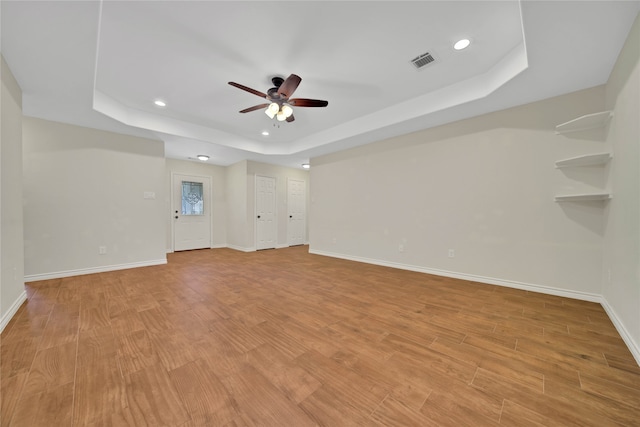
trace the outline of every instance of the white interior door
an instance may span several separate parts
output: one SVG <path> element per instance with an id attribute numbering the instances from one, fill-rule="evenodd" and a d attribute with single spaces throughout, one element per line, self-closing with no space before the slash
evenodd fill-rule
<path id="1" fill-rule="evenodd" d="M 275 210 L 276 204 L 276 182 L 275 178 L 262 176 L 256 176 L 256 250 L 275 248 L 276 244 L 276 214 Z"/>
<path id="2" fill-rule="evenodd" d="M 174 239 L 174 251 L 211 248 L 211 206 L 210 195 L 211 187 L 210 178 L 178 174 L 172 174 L 172 211 Z"/>
<path id="3" fill-rule="evenodd" d="M 302 245 L 305 243 L 306 228 L 306 187 L 304 181 L 289 179 L 287 184 L 288 188 L 287 204 L 288 210 L 288 238 L 289 246 Z"/>

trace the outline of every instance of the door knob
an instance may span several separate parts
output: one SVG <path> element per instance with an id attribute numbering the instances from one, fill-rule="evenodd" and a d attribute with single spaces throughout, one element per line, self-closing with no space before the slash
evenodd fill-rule
<path id="1" fill-rule="evenodd" d="M 178 214 L 178 210 L 176 210 L 175 213 Z"/>
<path id="2" fill-rule="evenodd" d="M 260 214 L 259 216 L 258 214 L 257 218 L 261 218 Z"/>
<path id="3" fill-rule="evenodd" d="M 294 216 L 290 215 L 289 218 L 292 218 Z"/>
<path id="4" fill-rule="evenodd" d="M 177 214 L 175 217 L 175 219 L 178 219 L 179 218 Z"/>

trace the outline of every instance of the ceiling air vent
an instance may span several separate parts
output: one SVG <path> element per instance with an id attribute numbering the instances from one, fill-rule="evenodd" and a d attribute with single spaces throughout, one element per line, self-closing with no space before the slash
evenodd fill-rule
<path id="1" fill-rule="evenodd" d="M 416 68 L 417 69 L 421 69 L 427 65 L 435 61 L 435 60 L 431 53 L 427 52 L 423 54 L 422 54 L 411 60 L 411 62 Z"/>

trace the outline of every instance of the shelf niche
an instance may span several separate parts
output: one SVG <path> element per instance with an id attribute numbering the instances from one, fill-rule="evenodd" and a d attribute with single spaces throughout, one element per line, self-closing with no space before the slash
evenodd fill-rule
<path id="1" fill-rule="evenodd" d="M 604 127 L 613 116 L 613 111 L 604 111 L 585 115 L 561 124 L 557 125 L 555 129 L 557 135 L 582 131 Z"/>
<path id="2" fill-rule="evenodd" d="M 597 154 L 589 154 L 561 160 L 555 162 L 556 168 L 582 167 L 583 166 L 593 166 L 604 165 L 609 162 L 612 158 L 612 153 L 599 153 Z"/>

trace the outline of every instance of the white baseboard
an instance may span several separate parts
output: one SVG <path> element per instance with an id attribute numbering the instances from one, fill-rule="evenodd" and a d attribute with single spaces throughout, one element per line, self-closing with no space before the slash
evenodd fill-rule
<path id="1" fill-rule="evenodd" d="M 215 244 L 211 246 L 210 245 L 210 249 L 214 249 L 225 248 L 229 247 L 225 244 Z M 172 249 L 169 248 L 165 250 L 167 254 L 173 253 L 176 252 Z"/>
<path id="2" fill-rule="evenodd" d="M 441 276 L 507 287 L 558 296 L 600 303 L 603 298 L 598 294 L 569 290 L 527 283 L 515 281 L 455 272 L 393 262 L 367 258 L 310 249 L 309 253 L 377 265 Z"/>
<path id="3" fill-rule="evenodd" d="M 164 259 L 152 260 L 148 261 L 132 263 L 105 266 L 71 270 L 40 274 L 28 275 L 24 278 L 25 282 L 29 282 L 54 279 L 75 276 L 120 270 L 134 268 L 153 266 L 166 264 L 167 262 L 166 258 Z"/>
<path id="4" fill-rule="evenodd" d="M 638 364 L 640 366 L 640 344 L 634 341 L 631 335 L 627 330 L 622 321 L 621 321 L 613 307 L 612 307 L 604 297 L 602 297 L 600 302 L 616 329 L 627 346 Z"/>
<path id="5" fill-rule="evenodd" d="M 13 303 L 8 310 L 2 317 L 0 320 L 0 333 L 2 332 L 18 310 L 22 304 L 27 300 L 27 294 L 24 290 Z"/>
<path id="6" fill-rule="evenodd" d="M 254 247 L 243 247 L 232 245 L 223 245 L 218 247 L 225 247 L 236 250 L 246 252 L 253 252 L 258 250 Z M 277 249 L 290 248 L 289 244 L 279 244 L 273 249 Z"/>
<path id="7" fill-rule="evenodd" d="M 254 247 L 244 247 L 233 245 L 227 245 L 225 246 L 231 249 L 240 251 L 245 252 L 251 252 L 256 251 L 256 248 Z"/>

